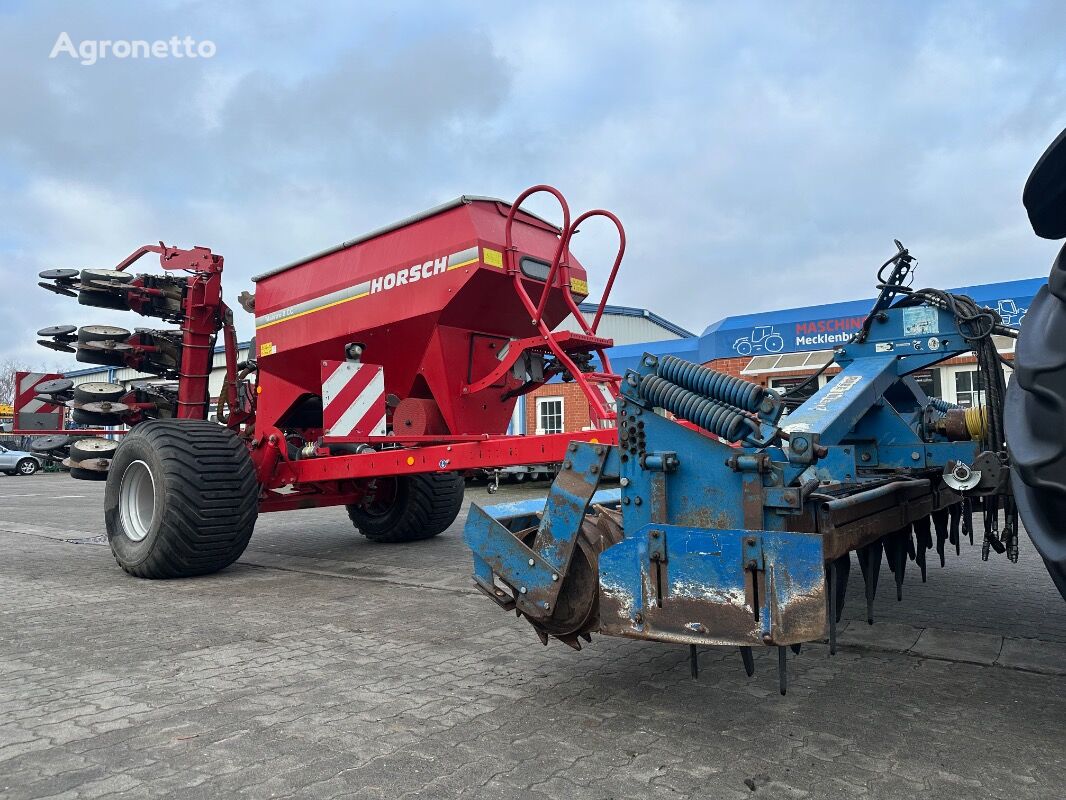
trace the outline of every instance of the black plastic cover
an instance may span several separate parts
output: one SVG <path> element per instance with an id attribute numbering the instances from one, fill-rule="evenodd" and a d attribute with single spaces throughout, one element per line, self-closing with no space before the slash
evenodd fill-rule
<path id="1" fill-rule="evenodd" d="M 1023 191 L 1023 203 L 1035 233 L 1042 238 L 1053 239 L 1066 238 L 1066 130 L 1064 130 L 1047 149 L 1040 158 L 1030 175 Z"/>

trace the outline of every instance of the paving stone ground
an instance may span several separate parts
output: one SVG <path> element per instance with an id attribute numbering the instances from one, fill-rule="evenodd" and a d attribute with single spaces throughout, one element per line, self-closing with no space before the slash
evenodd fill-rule
<path id="1" fill-rule="evenodd" d="M 929 584 L 909 574 L 904 603 L 897 604 L 887 568 L 873 628 L 866 625 L 858 576 L 851 583 L 841 650 L 831 659 L 823 645 L 812 645 L 790 660 L 791 691 L 779 697 L 772 653 L 757 653 L 757 676 L 747 680 L 734 650 L 703 651 L 701 681 L 691 681 L 685 649 L 598 637 L 579 654 L 557 643 L 543 649 L 530 629 L 471 591 L 460 521 L 436 540 L 408 546 L 374 546 L 351 531 L 342 510 L 316 510 L 264 516 L 242 561 L 218 575 L 185 581 L 143 582 L 123 574 L 101 543 L 101 486 L 46 474 L 30 479 L 0 479 L 0 798 L 174 797 L 713 798 L 1061 798 L 1066 795 L 1066 701 L 1062 663 L 1066 608 L 1025 541 L 1022 564 L 981 563 L 977 547 L 931 571 Z M 483 503 L 495 500 L 474 487 L 468 494 Z M 509 490 L 510 497 L 544 492 L 539 488 Z"/>

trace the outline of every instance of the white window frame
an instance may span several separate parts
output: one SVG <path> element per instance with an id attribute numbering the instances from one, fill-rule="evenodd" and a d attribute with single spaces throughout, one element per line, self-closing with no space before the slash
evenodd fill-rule
<path id="1" fill-rule="evenodd" d="M 549 432 L 544 427 L 542 423 L 543 417 L 543 407 L 549 403 L 559 402 L 559 423 L 560 427 L 559 431 L 549 431 L 552 433 L 560 433 L 565 432 L 566 423 L 565 408 L 565 398 L 562 396 L 544 396 L 536 398 L 535 417 L 535 429 L 536 435 L 545 435 Z"/>
<path id="2" fill-rule="evenodd" d="M 962 365 L 941 367 L 941 390 L 943 395 L 943 399 L 954 404 L 958 404 L 958 397 L 956 385 L 956 375 L 961 372 L 977 372 L 977 364 L 964 364 Z M 1011 368 L 1003 366 L 1005 380 L 1009 381 L 1013 373 Z"/>

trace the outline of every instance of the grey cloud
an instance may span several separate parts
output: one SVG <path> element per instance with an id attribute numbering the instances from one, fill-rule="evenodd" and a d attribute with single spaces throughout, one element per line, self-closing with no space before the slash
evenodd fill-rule
<path id="1" fill-rule="evenodd" d="M 1032 2 L 1010 11 L 979 3 L 784 4 L 756 9 L 735 3 L 516 4 L 486 12 L 482 4 L 391 4 L 352 11 L 345 4 L 325 5 L 315 15 L 292 5 L 178 3 L 151 12 L 129 3 L 89 12 L 87 5 L 33 6 L 0 17 L 0 70 L 19 77 L 2 90 L 8 113 L 0 122 L 0 268 L 5 285 L 18 287 L 0 306 L 19 332 L 4 345 L 33 357 L 27 326 L 77 319 L 78 310 L 44 298 L 27 276 L 45 266 L 107 264 L 143 241 L 207 244 L 226 255 L 230 294 L 243 289 L 250 275 L 466 191 L 512 196 L 529 184 L 550 181 L 565 191 L 576 210 L 603 205 L 621 214 L 629 234 L 628 254 L 614 300 L 648 307 L 696 330 L 725 314 L 869 295 L 872 273 L 898 235 L 921 256 L 921 280 L 948 285 L 1042 274 L 1052 251 L 1028 232 L 1018 199 L 1034 157 L 1065 123 L 1061 34 L 1066 15 L 1058 2 Z M 75 35 L 144 38 L 187 32 L 218 41 L 219 53 L 211 62 L 102 63 L 90 68 L 45 59 L 58 29 Z M 589 224 L 575 246 L 595 277 L 605 274 L 614 245 L 609 226 Z M 555 216 L 551 203 L 536 201 L 534 208 Z"/>

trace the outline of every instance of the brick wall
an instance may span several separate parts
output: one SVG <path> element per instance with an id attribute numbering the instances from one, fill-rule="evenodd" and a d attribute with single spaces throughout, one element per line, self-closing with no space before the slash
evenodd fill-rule
<path id="1" fill-rule="evenodd" d="M 526 433 L 532 435 L 537 431 L 536 409 L 538 397 L 563 397 L 564 426 L 565 432 L 576 432 L 587 428 L 591 421 L 588 402 L 577 383 L 553 383 L 541 387 L 526 395 L 525 424 Z"/>

